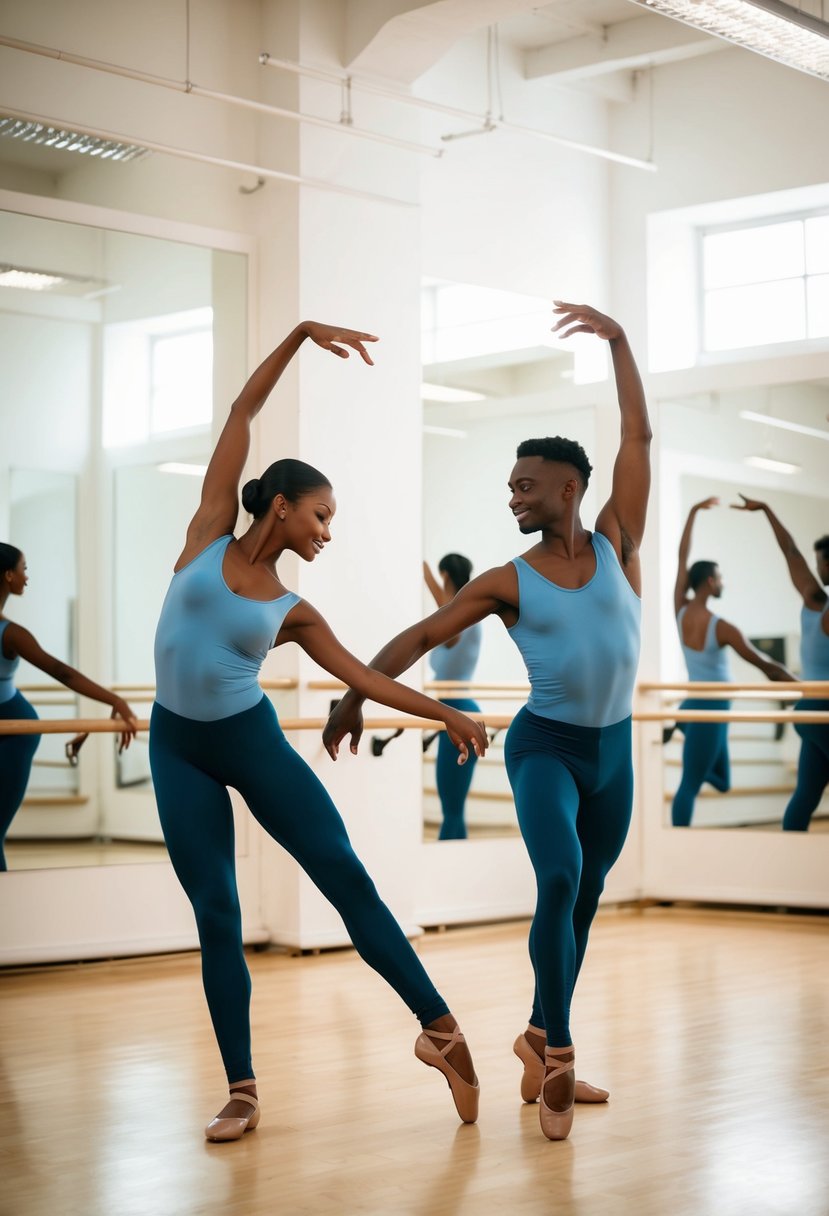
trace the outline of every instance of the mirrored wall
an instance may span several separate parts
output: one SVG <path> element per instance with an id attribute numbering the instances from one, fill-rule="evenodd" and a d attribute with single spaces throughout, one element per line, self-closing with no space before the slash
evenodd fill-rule
<path id="1" fill-rule="evenodd" d="M 8 601 L 5 614 L 31 630 L 43 648 L 105 685 L 117 687 L 140 719 L 148 717 L 153 693 L 153 635 L 161 603 L 198 497 L 211 442 L 215 397 L 223 405 L 246 372 L 246 255 L 203 246 L 0 210 L 0 260 L 7 269 L 0 283 L 0 351 L 6 387 L 0 460 L 0 537 L 24 550 L 31 578 L 24 595 Z M 42 735 L 26 796 L 8 834 L 9 869 L 156 861 L 166 858 L 150 780 L 146 733 L 119 757 L 112 735 L 92 735 L 83 744 L 73 767 L 66 754 L 67 735 Z M 105 707 L 77 699 L 36 668 L 22 663 L 16 678 L 41 717 L 107 716 Z"/>

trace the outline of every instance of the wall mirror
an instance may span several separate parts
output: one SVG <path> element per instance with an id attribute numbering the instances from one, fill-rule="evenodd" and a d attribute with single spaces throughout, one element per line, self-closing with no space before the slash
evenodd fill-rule
<path id="1" fill-rule="evenodd" d="M 30 628 L 43 646 L 104 685 L 117 685 L 140 717 L 148 717 L 153 695 L 153 638 L 160 605 L 198 497 L 211 441 L 214 398 L 224 405 L 244 378 L 246 366 L 246 254 L 5 210 L 0 212 L 0 262 L 9 268 L 0 281 L 0 351 L 7 391 L 0 458 L 0 519 L 4 537 L 25 551 L 32 579 L 24 597 L 7 605 L 7 614 Z M 110 735 L 92 735 L 81 750 L 77 768 L 69 767 L 64 752 L 67 735 L 44 736 L 36 754 L 30 789 L 8 835 L 9 869 L 166 860 L 154 802 L 145 733 L 119 758 Z M 20 670 L 20 680 L 41 717 L 77 717 L 77 700 L 35 669 Z M 103 708 L 84 702 L 82 711 L 104 716 Z"/>
<path id="2" fill-rule="evenodd" d="M 696 513 L 690 559 L 717 561 L 724 584 L 721 598 L 708 601 L 713 612 L 736 625 L 747 638 L 800 675 L 800 597 L 790 582 L 786 563 L 764 514 L 732 510 L 730 504 L 740 502 L 738 492 L 767 503 L 791 533 L 814 570 L 814 541 L 829 532 L 829 492 L 825 472 L 829 426 L 829 381 L 821 380 L 693 395 L 659 403 L 662 485 L 660 508 L 661 544 L 662 680 L 688 680 L 673 614 L 673 590 L 679 538 L 692 505 L 716 495 L 721 505 Z M 794 789 L 800 742 L 792 724 L 730 723 L 726 729 L 731 788 L 722 792 L 706 781 L 694 800 L 691 827 L 780 832 L 783 812 Z M 668 730 L 663 748 L 663 824 L 671 826 L 675 795 L 683 773 L 684 736 Z M 768 696 L 733 700 L 732 709 L 791 709 L 793 703 L 776 696 L 786 685 L 769 683 Z M 735 682 L 763 682 L 764 675 L 730 650 L 731 677 Z M 829 798 L 826 794 L 811 823 L 812 832 L 829 832 Z M 667 699 L 666 704 L 678 704 L 679 695 Z"/>
<path id="3" fill-rule="evenodd" d="M 518 442 L 529 437 L 559 433 L 580 441 L 589 453 L 595 450 L 595 411 L 582 385 L 598 377 L 588 345 L 562 345 L 549 333 L 553 319 L 549 300 L 471 285 L 430 280 L 423 285 L 423 400 L 424 558 L 439 581 L 438 564 L 446 554 L 457 553 L 471 560 L 474 574 L 504 563 L 532 546 L 536 539 L 520 535 L 508 508 L 508 482 Z M 476 762 L 467 797 L 451 756 L 442 766 L 438 740 L 424 737 L 424 840 L 482 839 L 519 833 L 503 762 L 504 728 L 496 733 L 487 755 Z M 513 715 L 526 700 L 526 673 L 521 657 L 499 620 L 491 618 L 482 623 L 480 653 L 471 677 L 479 686 L 445 695 L 474 699 L 485 714 Z M 592 486 L 586 497 L 586 516 L 596 513 Z M 434 610 L 435 602 L 424 585 L 424 613 Z M 435 667 L 428 657 L 424 664 L 424 681 L 434 678 Z"/>

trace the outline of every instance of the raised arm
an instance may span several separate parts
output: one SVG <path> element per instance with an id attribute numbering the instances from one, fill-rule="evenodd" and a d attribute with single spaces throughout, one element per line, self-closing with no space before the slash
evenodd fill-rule
<path id="1" fill-rule="evenodd" d="M 778 544 L 786 560 L 791 580 L 807 607 L 813 610 L 822 610 L 827 601 L 827 594 L 798 548 L 793 538 L 766 502 L 749 498 L 740 493 L 739 497 L 743 500 L 741 504 L 733 504 L 733 509 L 750 512 L 763 512 L 768 520 Z"/>
<path id="2" fill-rule="evenodd" d="M 652 435 L 642 382 L 625 333 L 617 322 L 588 306 L 556 301 L 555 312 L 562 315 L 554 328 L 564 339 L 576 333 L 590 333 L 610 343 L 621 416 L 621 442 L 614 467 L 611 496 L 597 517 L 596 528 L 611 541 L 632 583 L 639 584 L 638 551 L 643 538 L 650 485 L 650 446 Z"/>
<path id="3" fill-rule="evenodd" d="M 772 660 L 750 642 L 737 627 L 721 618 L 717 621 L 716 630 L 717 642 L 721 645 L 728 645 L 742 658 L 760 670 L 770 681 L 777 682 L 795 681 L 796 677 L 783 665 Z"/>
<path id="4" fill-rule="evenodd" d="M 290 362 L 306 338 L 342 358 L 349 358 L 348 346 L 356 350 L 367 364 L 373 365 L 363 343 L 378 341 L 375 336 L 358 331 L 312 322 L 303 322 L 295 328 L 253 373 L 233 404 L 206 471 L 200 504 L 188 528 L 185 546 L 176 566 L 185 564 L 215 539 L 232 531 L 237 519 L 239 482 L 249 453 L 251 425 Z"/>
<path id="5" fill-rule="evenodd" d="M 500 614 L 514 607 L 517 599 L 517 582 L 513 567 L 507 566 L 487 571 L 463 587 L 443 608 L 397 635 L 375 656 L 370 665 L 373 670 L 394 678 L 405 671 L 430 650 L 492 614 Z M 323 742 L 332 758 L 336 760 L 340 742 L 347 735 L 351 736 L 350 750 L 356 754 L 362 732 L 361 706 L 364 700 L 373 695 L 354 683 L 333 711 L 323 732 Z"/>
<path id="6" fill-rule="evenodd" d="M 126 729 L 121 733 L 119 751 L 128 747 L 137 730 L 137 718 L 128 703 L 116 694 L 96 683 L 61 660 L 43 650 L 30 632 L 18 624 L 9 623 L 4 636 L 8 646 L 17 655 L 78 694 L 108 705 L 112 708 L 111 718 L 121 718 L 126 724 Z"/>
<path id="7" fill-rule="evenodd" d="M 423 565 L 424 580 L 437 606 L 440 607 L 444 605 L 452 598 L 433 573 L 428 563 L 424 560 Z"/>
<path id="8" fill-rule="evenodd" d="M 716 497 L 711 497 L 692 506 L 680 539 L 678 558 L 678 565 L 674 593 L 674 606 L 676 615 L 688 600 L 688 556 L 690 551 L 693 528 L 696 515 L 699 510 L 706 510 L 718 505 L 720 500 Z"/>

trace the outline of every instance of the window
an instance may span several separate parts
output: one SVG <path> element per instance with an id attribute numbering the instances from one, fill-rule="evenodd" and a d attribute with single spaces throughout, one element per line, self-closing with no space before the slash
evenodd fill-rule
<path id="1" fill-rule="evenodd" d="M 703 349 L 710 352 L 825 337 L 829 336 L 829 214 L 813 214 L 747 226 L 701 230 L 701 252 Z"/>
<path id="2" fill-rule="evenodd" d="M 209 328 L 184 333 L 156 336 L 151 339 L 151 376 L 150 431 L 152 435 L 175 430 L 209 425 L 212 415 L 212 332 Z"/>

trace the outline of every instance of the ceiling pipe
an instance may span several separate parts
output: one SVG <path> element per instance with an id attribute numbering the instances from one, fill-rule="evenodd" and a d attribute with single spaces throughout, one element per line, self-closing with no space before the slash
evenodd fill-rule
<path id="1" fill-rule="evenodd" d="M 403 104 L 465 120 L 480 125 L 486 120 L 482 114 L 407 94 L 367 79 L 325 69 L 313 68 L 273 57 L 267 52 L 262 52 L 258 59 L 262 65 L 338 85 L 346 83 L 349 87 Z M 609 161 L 652 172 L 657 172 L 657 165 L 652 161 L 633 157 L 504 120 L 499 118 L 495 123 L 496 128 L 512 133 L 544 140 L 572 150 L 595 156 Z"/>

